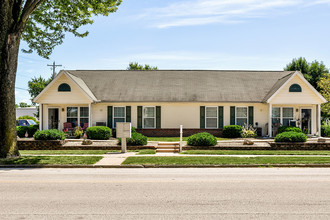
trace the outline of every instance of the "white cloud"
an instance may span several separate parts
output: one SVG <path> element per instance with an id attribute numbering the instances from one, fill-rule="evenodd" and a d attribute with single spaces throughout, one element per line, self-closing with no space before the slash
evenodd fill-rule
<path id="1" fill-rule="evenodd" d="M 151 8 L 146 10 L 144 14 L 137 16 L 140 18 L 148 19 L 153 23 L 152 26 L 159 28 L 165 28 L 179 26 L 184 26 L 201 25 L 219 23 L 223 24 L 244 22 L 248 19 L 259 17 L 275 16 L 277 14 L 281 13 L 286 9 L 291 9 L 294 7 L 307 7 L 318 4 L 329 4 L 330 0 L 317 0 L 312 3 L 308 0 L 221 0 L 187 0 L 179 2 L 173 3 L 167 6 L 159 8 Z"/>

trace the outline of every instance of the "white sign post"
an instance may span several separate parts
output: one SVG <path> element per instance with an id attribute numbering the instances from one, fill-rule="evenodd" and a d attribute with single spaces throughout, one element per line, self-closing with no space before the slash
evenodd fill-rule
<path id="1" fill-rule="evenodd" d="M 127 122 L 117 122 L 116 125 L 116 134 L 117 138 L 121 138 L 121 151 L 122 153 L 126 153 L 127 151 L 127 143 L 126 138 L 131 138 L 131 123 Z"/>
<path id="2" fill-rule="evenodd" d="M 182 142 L 183 130 L 183 125 L 180 125 L 180 152 L 182 152 L 182 144 L 183 146 Z"/>

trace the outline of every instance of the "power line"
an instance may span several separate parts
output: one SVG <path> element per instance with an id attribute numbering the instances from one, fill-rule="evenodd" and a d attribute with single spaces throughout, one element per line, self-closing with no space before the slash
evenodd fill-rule
<path id="1" fill-rule="evenodd" d="M 19 87 L 15 87 L 15 89 L 18 89 L 28 91 L 28 89 L 21 88 Z"/>
<path id="2" fill-rule="evenodd" d="M 55 60 L 52 65 L 47 64 L 47 66 L 51 66 L 51 67 L 53 71 L 53 80 L 55 78 L 56 72 L 55 71 L 56 67 L 59 67 L 63 65 L 56 65 L 55 62 Z"/>

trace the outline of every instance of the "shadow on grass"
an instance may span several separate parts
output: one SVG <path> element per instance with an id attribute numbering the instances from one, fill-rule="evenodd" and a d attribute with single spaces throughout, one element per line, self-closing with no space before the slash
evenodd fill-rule
<path id="1" fill-rule="evenodd" d="M 11 164 L 39 164 L 39 162 L 44 158 L 38 157 L 31 157 L 23 156 L 25 157 L 21 157 L 12 159 L 4 159 L 0 160 L 0 164 L 6 165 Z"/>

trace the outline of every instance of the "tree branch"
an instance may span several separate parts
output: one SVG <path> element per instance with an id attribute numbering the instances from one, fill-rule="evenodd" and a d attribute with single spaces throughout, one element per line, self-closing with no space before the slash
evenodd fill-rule
<path id="1" fill-rule="evenodd" d="M 22 13 L 20 17 L 20 19 L 17 26 L 18 30 L 16 31 L 23 31 L 24 28 L 28 20 L 29 16 L 33 13 L 35 9 L 39 7 L 42 3 L 46 1 L 47 0 L 27 0 L 22 11 Z"/>

